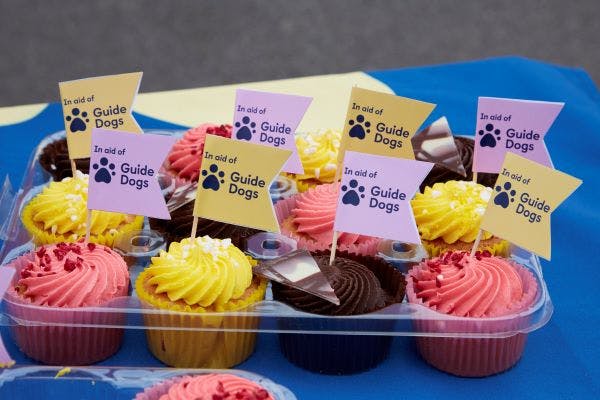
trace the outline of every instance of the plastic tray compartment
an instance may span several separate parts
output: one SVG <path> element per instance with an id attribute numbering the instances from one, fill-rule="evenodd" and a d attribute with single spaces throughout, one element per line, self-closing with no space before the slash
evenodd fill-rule
<path id="1" fill-rule="evenodd" d="M 270 392 L 275 400 L 296 400 L 296 396 L 288 389 L 260 375 L 241 370 L 219 370 L 181 369 L 177 370 L 136 368 L 114 368 L 92 367 L 79 368 L 71 367 L 70 371 L 61 376 L 56 377 L 62 367 L 44 367 L 33 366 L 8 369 L 0 373 L 0 398 L 5 399 L 30 398 L 39 398 L 42 392 L 45 398 L 69 398 L 73 393 L 77 393 L 77 399 L 114 400 L 130 400 L 145 389 L 166 380 L 179 376 L 194 374 L 225 373 L 232 374 L 256 382 Z"/>

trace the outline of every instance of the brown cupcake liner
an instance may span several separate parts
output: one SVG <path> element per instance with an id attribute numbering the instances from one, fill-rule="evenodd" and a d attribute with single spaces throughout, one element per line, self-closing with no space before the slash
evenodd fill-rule
<path id="1" fill-rule="evenodd" d="M 304 334 L 280 333 L 279 338 L 280 348 L 284 356 L 291 362 L 300 367 L 317 373 L 339 375 L 353 374 L 363 372 L 375 367 L 385 360 L 389 353 L 393 337 L 382 335 L 368 335 Z M 393 332 L 395 321 L 387 320 L 340 318 L 331 317 L 327 319 L 317 318 L 280 318 L 277 323 L 282 330 L 302 330 L 315 332 L 324 331 L 343 331 L 358 332 L 362 331 L 385 332 Z M 403 274 L 384 260 L 377 257 L 356 255 L 341 251 L 337 256 L 353 260 L 364 265 L 373 272 L 380 282 L 382 287 L 389 296 L 388 305 L 402 302 L 405 292 L 405 282 Z M 326 252 L 314 252 L 313 255 L 330 255 Z M 273 294 L 276 300 L 283 301 L 277 298 L 277 291 L 274 286 Z"/>

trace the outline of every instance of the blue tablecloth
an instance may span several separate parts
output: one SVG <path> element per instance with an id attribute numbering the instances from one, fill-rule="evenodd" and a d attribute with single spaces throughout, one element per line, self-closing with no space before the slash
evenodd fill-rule
<path id="1" fill-rule="evenodd" d="M 556 168 L 583 179 L 584 183 L 552 216 L 553 248 L 551 262 L 543 261 L 545 279 L 555 306 L 555 313 L 549 324 L 530 335 L 522 360 L 511 370 L 496 376 L 478 379 L 457 378 L 431 368 L 419 358 L 411 338 L 396 338 L 389 358 L 377 368 L 362 374 L 342 377 L 324 376 L 306 372 L 290 364 L 280 355 L 275 334 L 260 335 L 256 353 L 238 368 L 262 374 L 292 389 L 300 399 L 340 398 L 347 399 L 418 397 L 422 399 L 481 398 L 493 399 L 518 398 L 600 398 L 600 313 L 597 307 L 600 299 L 599 244 L 595 230 L 600 224 L 599 213 L 596 209 L 600 148 L 600 94 L 587 74 L 581 69 L 561 67 L 520 58 L 512 57 L 436 66 L 369 72 L 373 77 L 389 85 L 397 94 L 438 104 L 427 123 L 442 116 L 447 117 L 455 133 L 470 134 L 474 131 L 477 96 L 505 97 L 566 102 L 565 107 L 548 134 L 546 142 Z M 19 183 L 29 155 L 41 138 L 63 128 L 60 107 L 52 103 L 37 117 L 22 124 L 0 127 L 0 139 L 4 146 L 0 163 L 0 175 L 9 174 L 13 182 Z M 142 331 L 129 330 L 122 351 L 103 365 L 130 365 L 133 359 L 139 365 L 159 366 L 145 348 Z M 143 128 L 166 128 L 174 126 L 140 115 L 135 115 Z M 12 345 L 8 343 L 10 352 L 21 363 L 28 363 Z"/>

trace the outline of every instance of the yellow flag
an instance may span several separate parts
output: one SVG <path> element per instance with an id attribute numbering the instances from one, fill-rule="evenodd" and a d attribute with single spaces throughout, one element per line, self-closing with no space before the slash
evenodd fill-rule
<path id="1" fill-rule="evenodd" d="M 348 150 L 371 154 L 409 159 L 414 159 L 414 155 L 411 140 L 415 133 L 436 106 L 433 104 L 393 95 L 354 87 L 351 93 L 338 159 L 339 164 L 343 161 L 343 154 Z"/>
<path id="2" fill-rule="evenodd" d="M 194 209 L 194 216 L 257 229 L 275 232 L 279 232 L 279 227 L 274 212 L 269 192 L 270 185 L 292 153 L 292 151 L 241 141 L 232 140 L 214 135 L 207 135 L 205 144 L 197 194 Z"/>
<path id="3" fill-rule="evenodd" d="M 70 159 L 86 158 L 90 156 L 91 138 L 91 132 L 93 128 L 99 128 L 137 133 L 142 133 L 141 129 L 131 114 L 133 101 L 138 91 L 142 75 L 142 72 L 96 77 L 58 83 L 59 87 Z"/>
<path id="4" fill-rule="evenodd" d="M 551 250 L 551 232 L 550 217 L 552 212 L 580 185 L 582 181 L 564 173 L 542 165 L 525 158 L 509 152 L 505 157 L 492 197 L 486 209 L 482 220 L 481 229 L 488 231 L 499 237 L 503 238 L 544 258 L 550 260 Z"/>

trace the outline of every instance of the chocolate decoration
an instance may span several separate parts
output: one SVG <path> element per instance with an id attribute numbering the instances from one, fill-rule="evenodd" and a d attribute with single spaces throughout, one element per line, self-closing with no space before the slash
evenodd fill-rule
<path id="1" fill-rule="evenodd" d="M 421 161 L 430 162 L 454 172 L 459 175 L 465 177 L 466 173 L 460 154 L 453 140 L 453 136 L 446 118 L 441 117 L 423 130 L 413 137 L 412 142 L 415 159 Z"/>
<path id="2" fill-rule="evenodd" d="M 65 178 L 72 176 L 71 165 L 68 150 L 66 137 L 50 143 L 44 147 L 39 158 L 40 165 L 49 173 L 50 173 L 54 181 L 60 181 Z M 86 174 L 89 172 L 89 158 L 84 158 L 82 159 L 77 159 L 76 162 L 77 169 Z"/>

